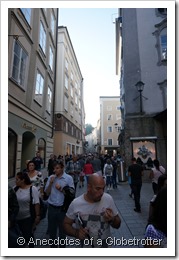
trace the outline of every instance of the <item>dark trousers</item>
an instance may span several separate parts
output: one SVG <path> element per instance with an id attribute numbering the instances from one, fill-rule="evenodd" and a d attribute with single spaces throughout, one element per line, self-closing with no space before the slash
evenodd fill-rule
<path id="1" fill-rule="evenodd" d="M 17 223 L 18 224 L 20 229 L 22 233 L 22 235 L 25 239 L 25 242 L 28 244 L 29 248 L 33 248 L 34 246 L 34 238 L 32 230 L 32 224 L 33 226 L 32 219 L 30 218 L 25 218 L 27 219 L 18 220 Z"/>
<path id="2" fill-rule="evenodd" d="M 156 195 L 158 191 L 158 185 L 156 183 L 152 182 L 152 186 L 154 194 Z"/>
<path id="3" fill-rule="evenodd" d="M 112 175 L 113 183 L 113 188 L 117 188 L 117 183 L 116 176 L 116 172 L 113 172 L 113 177 Z"/>
<path id="4" fill-rule="evenodd" d="M 140 201 L 140 195 L 142 184 L 143 183 L 138 183 L 130 185 L 132 186 L 132 190 L 134 195 L 135 206 L 137 210 L 141 210 Z"/>
<path id="5" fill-rule="evenodd" d="M 111 176 L 106 176 L 106 184 L 107 188 L 109 184 L 110 188 L 113 183 L 113 177 Z"/>
<path id="6" fill-rule="evenodd" d="M 66 237 L 66 236 L 63 229 L 63 223 L 66 213 L 62 211 L 62 208 L 58 208 L 52 207 L 49 203 L 48 212 L 48 222 L 49 238 L 53 241 L 49 242 L 52 244 L 50 246 L 53 248 L 61 247 L 65 247 L 64 241 Z M 60 244 L 60 242 L 61 238 L 62 240 Z M 58 235 L 57 233 L 58 231 Z"/>

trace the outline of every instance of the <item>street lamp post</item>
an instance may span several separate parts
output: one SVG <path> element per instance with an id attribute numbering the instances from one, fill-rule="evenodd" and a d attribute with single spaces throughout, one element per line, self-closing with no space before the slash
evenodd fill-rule
<path id="1" fill-rule="evenodd" d="M 142 97 L 146 99 L 146 100 L 149 98 L 144 97 L 142 94 L 144 87 L 145 84 L 141 81 L 138 81 L 135 85 L 139 93 L 139 96 L 138 96 L 134 99 L 135 101 L 138 97 L 140 101 L 140 112 L 142 115 L 143 110 L 142 101 Z"/>

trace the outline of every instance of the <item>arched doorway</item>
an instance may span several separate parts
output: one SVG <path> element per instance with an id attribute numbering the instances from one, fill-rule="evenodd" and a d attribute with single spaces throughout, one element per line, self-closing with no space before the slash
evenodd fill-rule
<path id="1" fill-rule="evenodd" d="M 38 141 L 38 150 L 40 153 L 41 158 L 42 156 L 43 162 L 43 167 L 45 167 L 45 163 L 46 159 L 45 157 L 46 151 L 46 143 L 44 139 L 42 138 L 41 137 Z"/>
<path id="2" fill-rule="evenodd" d="M 15 176 L 16 162 L 16 158 L 17 142 L 17 135 L 12 129 L 8 129 L 8 178 L 11 178 Z"/>
<path id="3" fill-rule="evenodd" d="M 36 141 L 35 137 L 33 133 L 26 131 L 28 132 L 24 132 L 22 136 L 22 145 L 21 162 L 21 168 L 22 170 L 26 168 L 26 163 L 25 165 L 26 160 L 32 160 L 32 158 L 33 158 L 36 151 L 35 150 L 36 145 Z"/>

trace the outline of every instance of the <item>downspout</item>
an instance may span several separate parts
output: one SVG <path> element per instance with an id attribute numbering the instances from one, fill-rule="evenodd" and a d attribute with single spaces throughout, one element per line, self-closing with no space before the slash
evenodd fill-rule
<path id="1" fill-rule="evenodd" d="M 53 103 L 52 118 L 52 133 L 51 137 L 52 139 L 54 135 L 55 119 L 55 100 L 56 84 L 56 78 L 57 72 L 56 74 L 57 60 L 57 55 L 58 51 L 57 53 L 58 45 L 58 23 L 59 11 L 57 7 L 57 18 L 56 33 L 56 47 L 55 62 L 55 67 L 54 82 L 53 98 Z"/>

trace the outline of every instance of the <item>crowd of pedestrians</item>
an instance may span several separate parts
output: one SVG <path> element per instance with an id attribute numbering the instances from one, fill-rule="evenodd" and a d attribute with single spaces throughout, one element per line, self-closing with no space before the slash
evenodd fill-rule
<path id="1" fill-rule="evenodd" d="M 113 199 L 108 190 L 117 189 L 119 165 L 121 160 L 120 156 L 114 156 L 104 155 L 100 156 L 96 153 L 94 154 L 57 156 L 51 154 L 48 163 L 48 177 L 44 181 L 40 166 L 44 163 L 38 151 L 33 159 L 26 162 L 26 168 L 16 174 L 16 183 L 15 187 L 9 187 L 9 207 L 8 216 L 9 220 L 8 235 L 9 247 L 20 247 L 16 242 L 19 235 L 25 237 L 26 246 L 33 247 L 33 243 L 30 243 L 36 228 L 42 218 L 42 210 L 45 204 L 48 220 L 47 232 L 52 242 L 57 238 L 64 239 L 68 236 L 75 237 L 76 241 L 83 247 L 83 242 L 85 238 L 91 241 L 91 247 L 107 247 L 105 240 L 110 234 L 110 226 L 117 229 L 120 228 L 121 220 Z M 158 160 L 154 160 L 151 169 L 150 177 L 152 181 L 152 186 L 154 191 L 154 195 L 149 204 L 149 214 L 148 223 L 146 227 L 145 238 L 160 239 L 162 242 L 160 246 L 166 247 L 167 229 L 166 215 L 167 203 L 166 196 L 167 188 L 167 176 L 164 168 L 160 165 Z M 137 162 L 136 158 L 132 158 L 131 165 L 128 166 L 127 173 L 131 190 L 130 197 L 134 196 L 135 212 L 141 213 L 140 194 L 142 186 L 142 177 L 144 168 Z M 78 197 L 75 196 L 77 187 L 80 188 L 85 186 L 86 184 L 86 192 Z M 52 243 L 50 247 L 65 247 L 65 245 Z M 159 221 L 159 212 L 164 213 Z M 32 218 L 32 204 L 34 207 L 34 215 Z M 149 247 L 156 247 L 152 243 Z"/>

